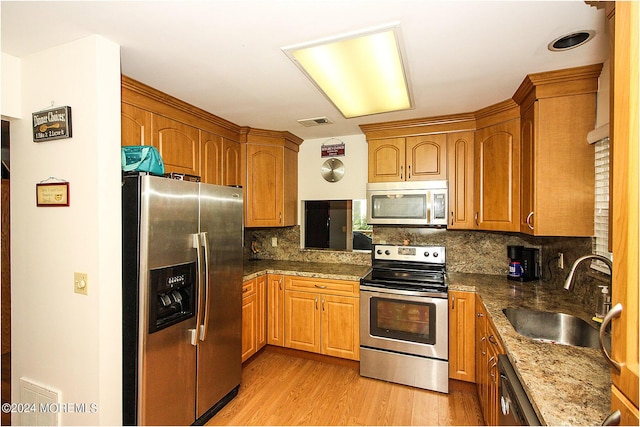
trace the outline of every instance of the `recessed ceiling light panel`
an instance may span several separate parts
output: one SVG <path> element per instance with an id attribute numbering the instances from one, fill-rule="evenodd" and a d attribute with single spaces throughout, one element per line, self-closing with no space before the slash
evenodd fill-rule
<path id="1" fill-rule="evenodd" d="M 412 104 L 407 76 L 400 47 L 398 26 L 394 25 L 331 39 L 283 48 L 285 53 L 311 80 L 339 110 L 345 118 L 349 118 L 412 108 Z"/>
<path id="2" fill-rule="evenodd" d="M 559 37 L 551 42 L 548 46 L 549 51 L 563 51 L 575 48 L 580 46 L 586 43 L 591 40 L 595 36 L 595 32 L 591 30 L 584 30 L 575 32 Z"/>

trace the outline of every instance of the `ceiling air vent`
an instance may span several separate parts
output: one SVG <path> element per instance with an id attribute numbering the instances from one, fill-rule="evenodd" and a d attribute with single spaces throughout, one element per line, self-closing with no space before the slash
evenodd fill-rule
<path id="1" fill-rule="evenodd" d="M 326 117 L 317 117 L 315 118 L 303 119 L 297 120 L 299 123 L 306 127 L 318 126 L 323 125 L 330 124 L 334 123 L 331 120 Z"/>

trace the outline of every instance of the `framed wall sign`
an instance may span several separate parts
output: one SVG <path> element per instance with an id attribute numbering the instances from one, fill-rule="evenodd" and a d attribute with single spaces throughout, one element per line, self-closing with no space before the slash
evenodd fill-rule
<path id="1" fill-rule="evenodd" d="M 337 138 L 331 138 L 324 142 L 321 147 L 321 158 L 330 157 L 345 156 L 345 143 Z"/>
<path id="2" fill-rule="evenodd" d="M 40 183 L 36 184 L 36 201 L 38 207 L 48 207 L 69 206 L 69 182 L 57 182 L 53 183 Z"/>
<path id="3" fill-rule="evenodd" d="M 33 129 L 33 141 L 36 142 L 68 138 L 72 137 L 71 112 L 71 107 L 67 106 L 55 107 L 34 113 L 32 113 Z"/>

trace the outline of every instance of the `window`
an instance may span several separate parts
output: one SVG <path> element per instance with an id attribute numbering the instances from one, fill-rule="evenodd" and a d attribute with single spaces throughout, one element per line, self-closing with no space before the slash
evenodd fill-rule
<path id="1" fill-rule="evenodd" d="M 594 233 L 595 235 L 593 253 L 604 256 L 611 260 L 613 255 L 608 251 L 609 217 L 609 160 L 610 156 L 609 143 L 609 138 L 606 137 L 594 143 L 595 149 L 595 202 Z M 601 272 L 610 273 L 608 267 L 598 260 L 591 263 L 591 267 Z"/>
<path id="2" fill-rule="evenodd" d="M 349 251 L 354 250 L 370 250 L 372 227 L 366 224 L 366 200 L 318 200 L 316 201 L 303 201 L 303 208 L 304 214 L 302 227 L 303 233 L 302 239 L 304 248 L 343 250 Z"/>

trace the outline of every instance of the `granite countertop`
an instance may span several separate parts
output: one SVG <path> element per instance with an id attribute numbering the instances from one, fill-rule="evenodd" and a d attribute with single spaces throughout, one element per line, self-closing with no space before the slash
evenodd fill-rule
<path id="1" fill-rule="evenodd" d="M 599 425 L 610 413 L 610 393 L 611 385 L 610 370 L 600 350 L 588 348 L 538 342 L 517 333 L 501 310 L 507 307 L 518 307 L 571 314 L 582 318 L 596 325 L 591 319 L 592 315 L 580 306 L 571 302 L 564 289 L 554 289 L 540 281 L 524 283 L 510 281 L 501 276 L 476 274 L 461 274 L 451 273 L 449 277 L 449 289 L 475 291 L 479 294 L 499 334 L 507 354 L 542 423 L 549 425 Z"/>
<path id="2" fill-rule="evenodd" d="M 250 280 L 262 274 L 275 274 L 294 275 L 308 277 L 340 280 L 359 281 L 369 270 L 371 266 L 362 265 L 327 263 L 304 262 L 298 261 L 262 260 L 255 261 L 246 261 L 243 266 L 244 272 L 244 276 L 243 280 Z"/>
<path id="3" fill-rule="evenodd" d="M 591 322 L 592 314 L 579 305 L 572 302 L 564 289 L 555 289 L 540 281 L 522 283 L 507 280 L 505 276 L 459 273 L 449 273 L 449 289 L 475 292 L 479 294 L 500 337 L 509 358 L 542 423 L 548 425 L 600 425 L 610 412 L 610 391 L 611 387 L 610 370 L 599 349 L 595 349 L 538 342 L 517 333 L 501 310 L 507 307 L 518 307 L 571 314 Z M 345 264 L 261 260 L 244 262 L 244 280 L 249 280 L 263 274 L 280 274 L 343 280 L 357 281 L 369 271 L 369 266 Z"/>

